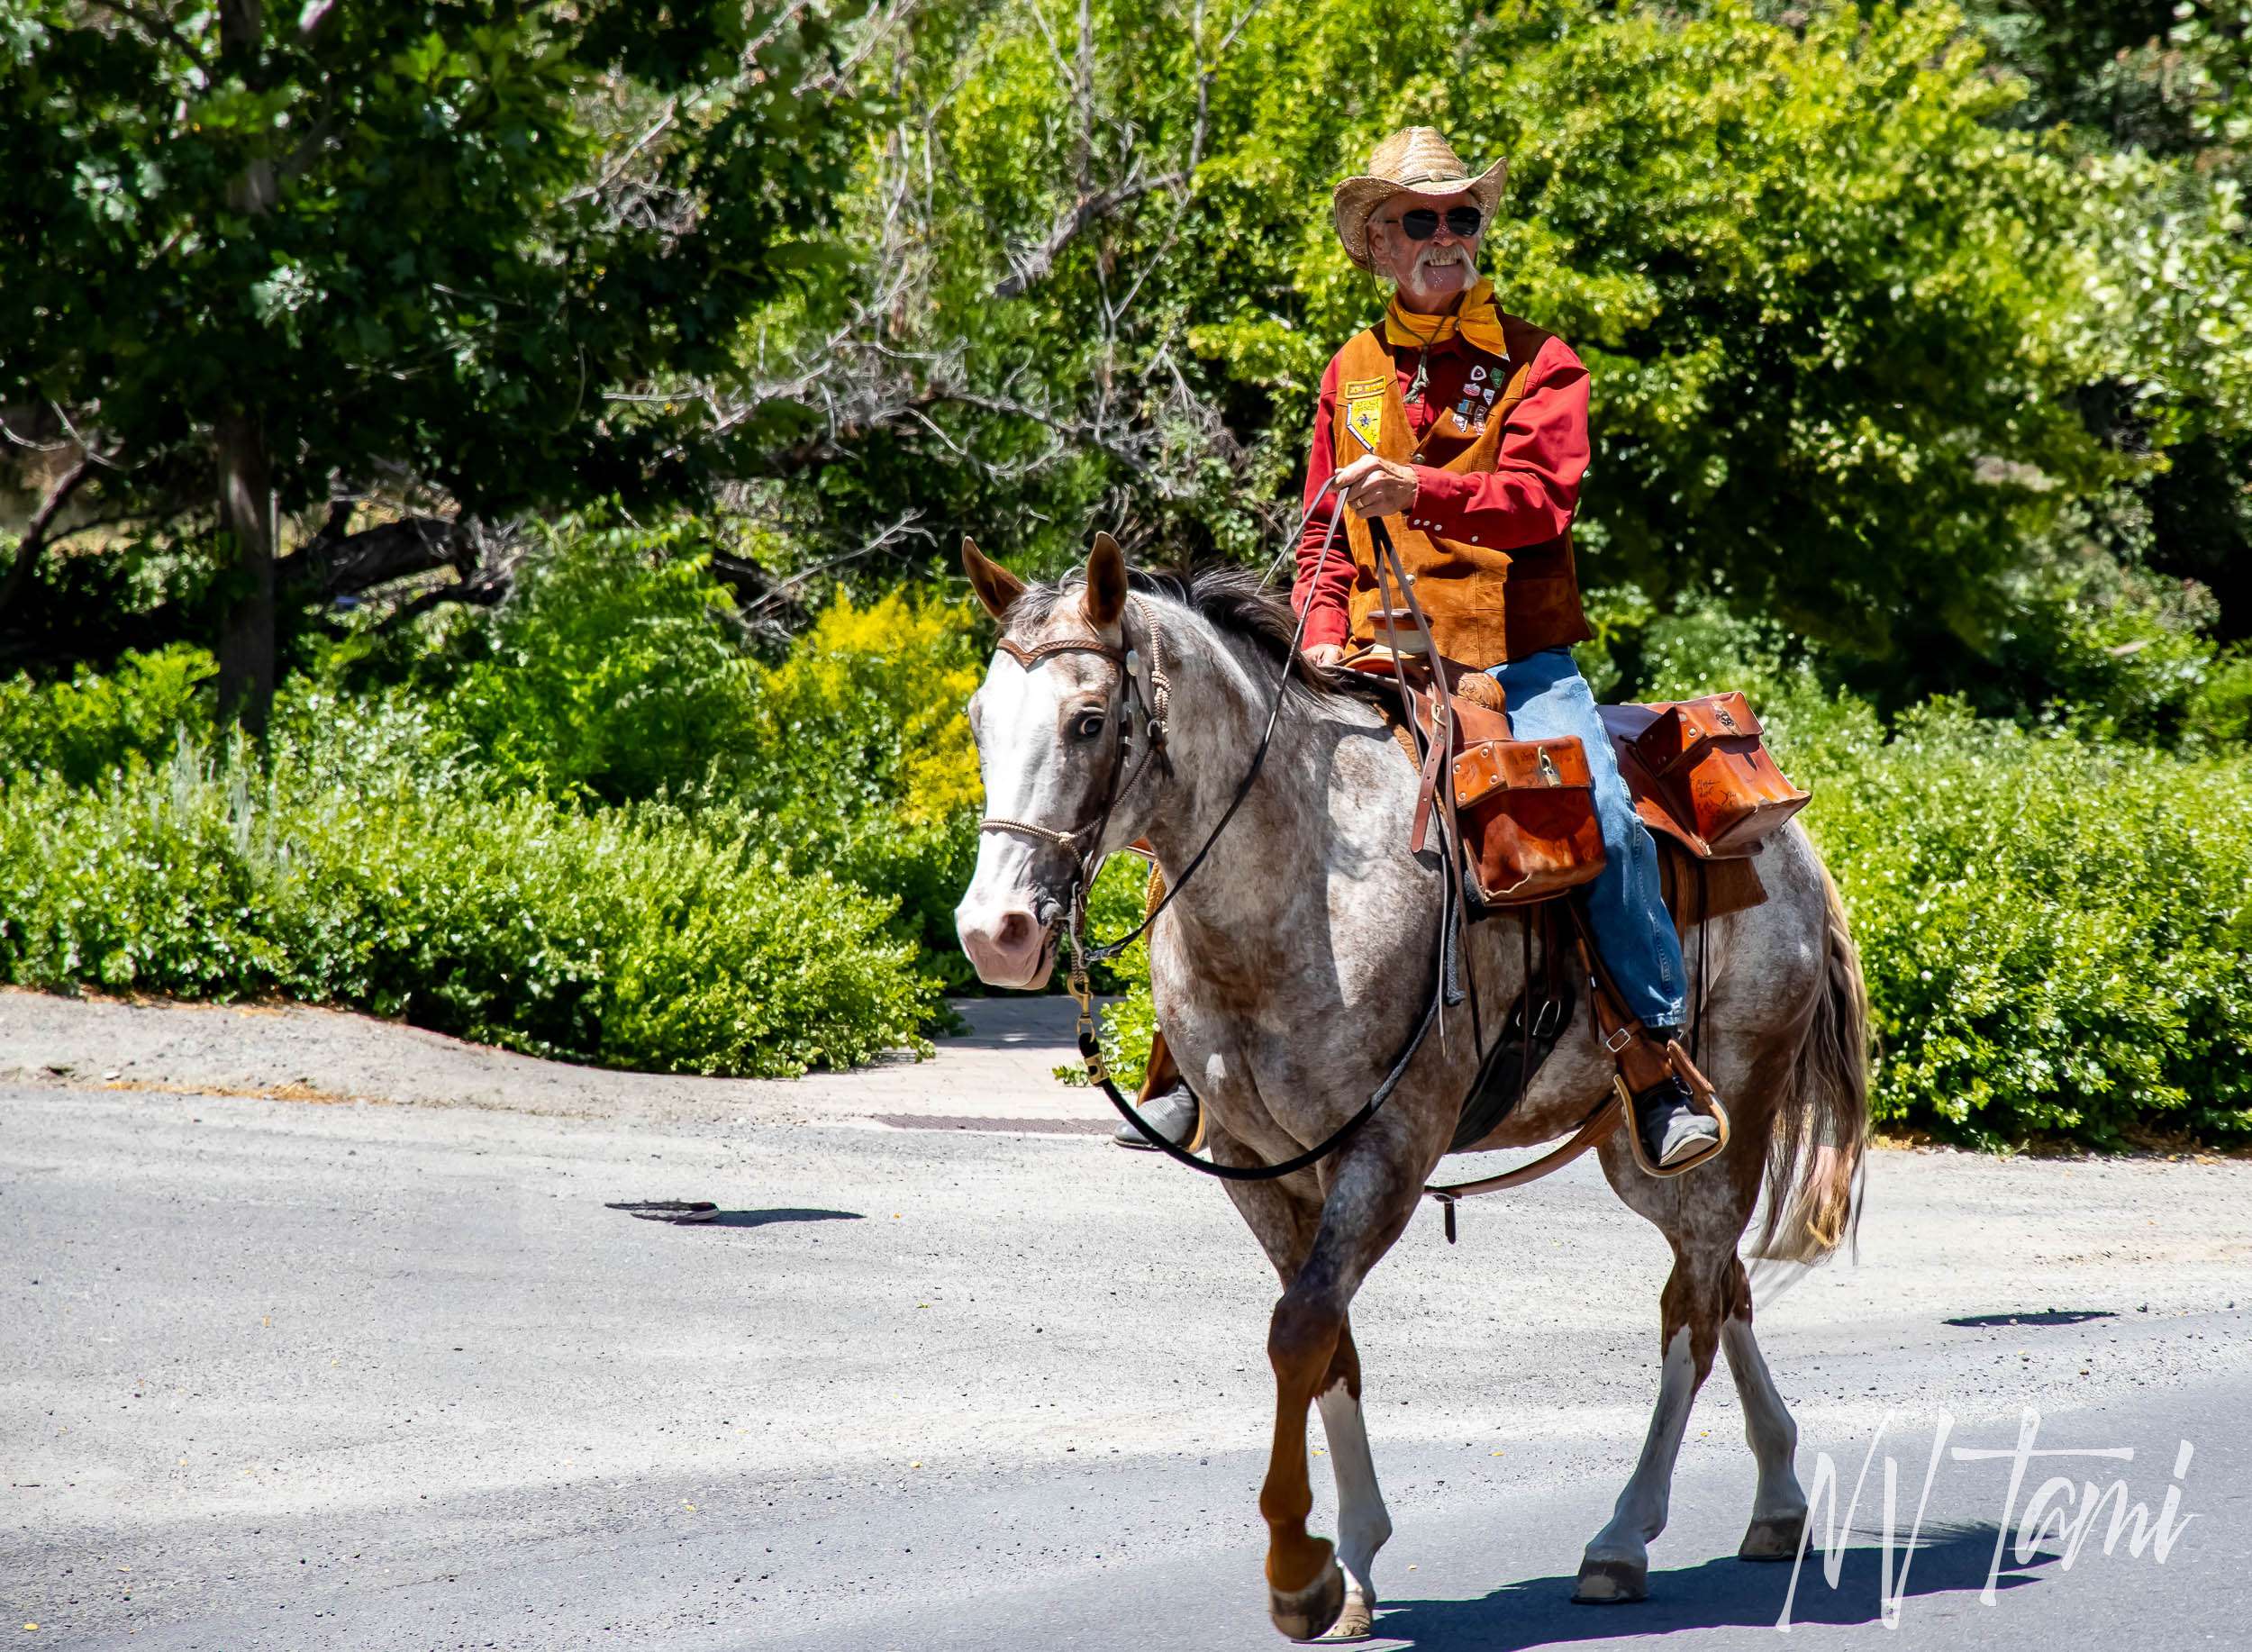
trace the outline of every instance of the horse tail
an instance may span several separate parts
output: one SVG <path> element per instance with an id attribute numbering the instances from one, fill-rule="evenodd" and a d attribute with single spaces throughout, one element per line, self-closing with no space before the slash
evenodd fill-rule
<path id="1" fill-rule="evenodd" d="M 1868 1120 L 1869 1040 L 1868 1000 L 1861 967 L 1837 885 L 1819 862 L 1825 900 L 1823 976 L 1769 1141 L 1765 1175 L 1766 1216 L 1753 1254 L 1763 1260 L 1817 1264 L 1855 1234 Z"/>

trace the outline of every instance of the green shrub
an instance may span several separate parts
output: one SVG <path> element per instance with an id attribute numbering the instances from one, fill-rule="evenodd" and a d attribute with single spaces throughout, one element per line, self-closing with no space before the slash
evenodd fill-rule
<path id="1" fill-rule="evenodd" d="M 180 730 L 198 738 L 207 735 L 213 711 L 208 684 L 216 675 L 216 663 L 205 650 L 182 644 L 153 653 L 126 652 L 108 675 L 81 666 L 69 682 L 41 685 L 23 675 L 0 685 L 0 770 L 48 770 L 81 785 L 127 762 L 159 760 L 170 751 Z"/>
<path id="2" fill-rule="evenodd" d="M 0 972 L 16 984 L 59 989 L 79 983 L 191 997 L 289 996 L 361 1007 L 449 1033 L 538 1054 L 661 1070 L 780 1075 L 862 1061 L 888 1047 L 916 1044 L 937 995 L 908 946 L 885 934 L 891 903 L 827 876 L 789 874 L 762 851 L 722 840 L 661 804 L 589 815 L 527 793 L 507 797 L 443 782 L 453 756 L 408 713 L 372 740 L 329 746 L 303 706 L 293 708 L 265 765 L 238 748 L 214 757 L 182 740 L 172 760 L 76 787 L 53 772 L 10 775 L 0 785 Z"/>
<path id="3" fill-rule="evenodd" d="M 983 676 L 988 649 L 977 638 L 967 606 L 894 592 L 865 605 L 838 595 L 778 665 L 758 671 L 740 793 L 746 826 L 794 867 L 819 867 L 899 900 L 895 932 L 921 946 L 925 965 L 957 987 L 972 985 L 971 970 L 956 946 L 952 912 L 974 867 L 982 788 L 966 709 Z"/>
<path id="4" fill-rule="evenodd" d="M 473 636 L 471 658 L 459 665 L 443 699 L 448 712 L 500 782 L 533 786 L 553 798 L 615 803 L 727 787 L 751 755 L 755 669 L 728 614 L 730 598 L 710 575 L 709 549 L 695 519 L 680 518 L 655 530 L 576 522 L 549 531 L 488 630 Z"/>
<path id="5" fill-rule="evenodd" d="M 2215 1140 L 2252 1131 L 2252 761 L 2198 761 L 1971 718 L 1960 706 L 1938 701 L 1902 718 L 1891 741 L 1861 747 L 1811 740 L 1793 757 L 1793 773 L 1817 792 L 1806 816 L 1849 909 L 1884 1050 L 1875 1096 L 1875 1115 L 1984 1145 L 2060 1134 L 2106 1147 L 2184 1130 Z"/>

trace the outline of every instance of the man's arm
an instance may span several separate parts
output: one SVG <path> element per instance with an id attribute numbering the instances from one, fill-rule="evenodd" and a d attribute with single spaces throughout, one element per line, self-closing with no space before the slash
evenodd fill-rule
<path id="1" fill-rule="evenodd" d="M 1590 453 L 1588 429 L 1588 375 L 1574 351 L 1560 340 L 1551 338 L 1536 359 L 1527 395 L 1508 418 L 1492 472 L 1456 473 L 1417 466 L 1418 491 L 1410 513 L 1445 539 L 1507 550 L 1555 539 L 1566 532 L 1575 514 Z"/>
<path id="2" fill-rule="evenodd" d="M 1338 372 L 1334 358 L 1323 376 L 1314 421 L 1302 509 L 1321 501 L 1307 519 L 1298 548 L 1293 591 L 1293 605 L 1306 614 L 1301 647 L 1339 646 L 1346 641 L 1349 629 L 1348 602 L 1354 569 L 1351 549 L 1340 524 L 1318 581 L 1315 576 L 1338 506 L 1335 495 L 1321 495 L 1335 469 L 1334 428 Z"/>

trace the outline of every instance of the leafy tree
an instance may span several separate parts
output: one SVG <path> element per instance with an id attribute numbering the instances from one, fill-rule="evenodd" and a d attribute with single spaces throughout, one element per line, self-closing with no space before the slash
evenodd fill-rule
<path id="1" fill-rule="evenodd" d="M 662 400 L 607 400 L 726 361 L 742 317 L 785 288 L 843 174 L 851 127 L 828 6 L 715 0 L 520 5 L 511 0 L 397 0 L 270 9 L 257 0 L 177 7 L 168 0 L 0 0 L 0 403 L 14 439 L 50 451 L 47 495 L 0 597 L 21 593 L 64 502 L 163 527 L 215 522 L 222 553 L 221 695 L 256 725 L 272 692 L 276 602 L 336 597 L 404 574 L 457 567 L 456 599 L 492 601 L 506 585 L 497 567 L 478 567 L 483 522 L 592 495 L 659 496 L 695 478 L 698 462 Z M 377 488 L 395 501 L 440 508 L 352 531 L 356 502 Z M 327 506 L 326 522 L 286 557 L 281 525 L 295 513 Z"/>
<path id="2" fill-rule="evenodd" d="M 1343 259 L 1328 225 L 1327 186 L 1400 123 L 1439 124 L 1477 159 L 1507 155 L 1513 172 L 1484 257 L 1507 306 L 1564 333 L 1591 363 L 1597 452 L 1583 515 L 1584 567 L 1591 583 L 1638 582 L 1661 599 L 1712 588 L 1896 671 L 1916 660 L 1945 684 L 1992 651 L 2017 622 L 2009 579 L 2094 500 L 2120 499 L 2202 432 L 2247 428 L 2214 386 L 2246 374 L 2240 221 L 2229 195 L 2171 159 L 2094 167 L 2070 132 L 2028 123 L 2029 85 L 1998 68 L 1952 6 L 1828 6 L 1771 22 L 1731 0 L 1692 14 L 1570 0 L 1484 6 L 1463 0 L 1313 0 L 1291 7 L 965 0 L 929 8 L 884 76 L 897 91 L 897 126 L 863 165 L 849 219 L 867 272 L 859 292 L 776 315 L 763 338 L 804 337 L 800 377 L 746 377 L 742 395 L 795 395 L 817 465 L 803 491 L 849 537 L 867 520 L 912 509 L 1060 560 L 1099 513 L 1154 554 L 1251 554 L 1292 521 L 1313 388 L 1330 350 L 1378 313 L 1379 294 Z"/>

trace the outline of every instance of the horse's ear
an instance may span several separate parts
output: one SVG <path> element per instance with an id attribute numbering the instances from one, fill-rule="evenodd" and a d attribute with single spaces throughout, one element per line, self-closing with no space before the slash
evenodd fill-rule
<path id="1" fill-rule="evenodd" d="M 1106 531 L 1097 531 L 1087 564 L 1085 592 L 1083 606 L 1088 622 L 1100 632 L 1116 627 L 1125 605 L 1128 587 L 1124 556 L 1115 539 Z"/>
<path id="2" fill-rule="evenodd" d="M 961 554 L 963 567 L 979 601 L 995 620 L 1004 620 L 1010 607 L 1024 590 L 1024 581 L 1001 565 L 982 554 L 970 537 L 964 535 Z"/>

